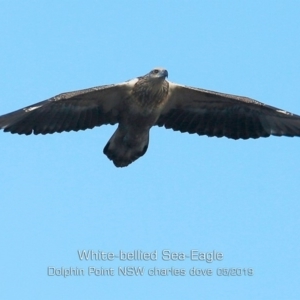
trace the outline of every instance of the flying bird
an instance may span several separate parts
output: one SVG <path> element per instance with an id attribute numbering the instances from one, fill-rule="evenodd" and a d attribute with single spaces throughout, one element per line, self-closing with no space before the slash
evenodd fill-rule
<path id="1" fill-rule="evenodd" d="M 146 153 L 149 142 L 149 132 L 152 126 L 156 125 L 177 131 L 193 134 L 240 139 L 267 137 L 271 135 L 280 136 L 300 136 L 300 116 L 265 104 L 246 97 L 227 94 L 176 84 L 166 80 L 168 73 L 165 68 L 155 68 L 147 74 L 118 84 L 106 85 L 60 94 L 49 99 L 10 113 L 0 116 L 0 128 L 7 132 L 29 135 L 34 134 L 48 134 L 82 130 L 106 124 L 118 124 L 118 127 L 104 148 L 103 153 L 118 167 L 125 167 Z"/>

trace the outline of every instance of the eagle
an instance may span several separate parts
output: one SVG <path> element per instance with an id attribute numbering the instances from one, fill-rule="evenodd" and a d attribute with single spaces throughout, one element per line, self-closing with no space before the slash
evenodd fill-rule
<path id="1" fill-rule="evenodd" d="M 300 116 L 262 103 L 247 97 L 239 96 L 176 84 L 167 80 L 168 72 L 165 68 L 155 68 L 147 74 L 118 84 L 105 85 L 61 94 L 13 112 L 0 116 L 0 128 L 7 132 L 29 135 L 34 134 L 48 134 L 82 130 L 106 124 L 119 124 L 116 130 L 105 146 L 103 152 L 113 162 L 116 167 L 126 167 L 146 153 L 149 142 L 149 134 L 151 127 L 156 125 L 177 131 L 193 134 L 240 139 L 244 139 L 274 136 L 300 136 Z"/>

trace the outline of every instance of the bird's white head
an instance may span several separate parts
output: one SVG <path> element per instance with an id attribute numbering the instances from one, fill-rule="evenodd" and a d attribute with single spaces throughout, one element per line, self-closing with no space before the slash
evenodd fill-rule
<path id="1" fill-rule="evenodd" d="M 150 71 L 147 75 L 152 79 L 166 79 L 164 78 L 168 77 L 168 72 L 167 70 L 163 68 L 157 67 Z"/>

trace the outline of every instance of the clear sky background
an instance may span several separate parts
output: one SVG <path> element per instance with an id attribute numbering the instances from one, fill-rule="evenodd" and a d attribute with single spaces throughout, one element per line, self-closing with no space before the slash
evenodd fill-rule
<path id="1" fill-rule="evenodd" d="M 87 131 L 40 136 L 20 136 L 0 132 L 1 166 L 0 194 L 1 250 L 1 299 L 300 299 L 299 262 L 300 138 L 272 137 L 265 139 L 239 141 L 184 134 L 161 128 L 152 128 L 149 149 L 145 155 L 127 168 L 117 169 L 101 151 L 116 128 L 110 125 Z M 169 72 L 169 80 L 177 83 L 250 97 L 300 115 L 300 1 L 127 1 L 55 1 L 0 1 L 0 59 L 1 81 L 0 115 L 43 100 L 63 92 L 124 81 L 147 73 L 154 67 L 163 65 Z M 77 250 L 90 250 L 116 253 L 137 250 L 159 253 L 156 261 L 80 261 Z M 223 253 L 225 259 L 209 263 L 198 261 L 164 261 L 160 255 L 164 249 L 188 254 L 193 249 L 203 252 L 217 251 Z M 47 276 L 47 267 L 80 268 L 85 270 L 85 276 Z M 150 276 L 147 272 L 155 267 L 160 270 L 174 268 L 186 270 L 186 276 Z M 216 274 L 223 268 L 252 268 L 255 275 L 223 276 Z M 118 267 L 145 267 L 143 276 L 118 276 Z M 88 267 L 115 269 L 115 276 L 88 276 Z M 213 276 L 189 276 L 189 270 L 194 267 L 202 270 L 213 269 Z"/>

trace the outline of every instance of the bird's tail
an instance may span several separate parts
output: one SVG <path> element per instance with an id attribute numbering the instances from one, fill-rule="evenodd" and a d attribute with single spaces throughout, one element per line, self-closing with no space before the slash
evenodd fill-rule
<path id="1" fill-rule="evenodd" d="M 119 126 L 110 139 L 104 148 L 103 153 L 111 160 L 112 160 L 116 167 L 125 167 L 145 154 L 147 150 L 149 141 L 149 129 L 141 131 L 126 129 L 122 128 Z"/>

